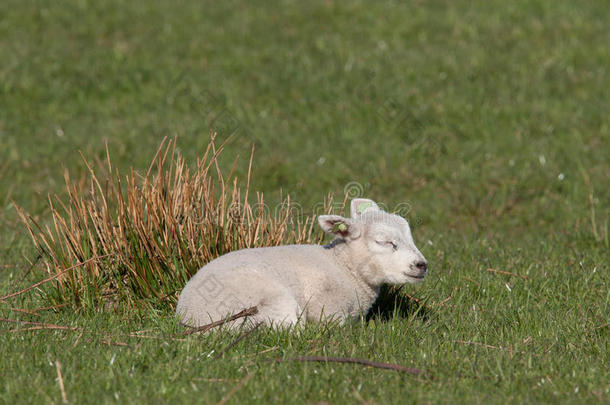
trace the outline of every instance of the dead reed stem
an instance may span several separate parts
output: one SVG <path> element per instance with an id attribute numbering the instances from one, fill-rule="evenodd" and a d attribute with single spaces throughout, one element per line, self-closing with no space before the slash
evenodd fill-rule
<path id="1" fill-rule="evenodd" d="M 229 350 L 240 342 L 251 334 L 262 325 L 262 322 L 258 322 L 256 325 L 249 330 L 242 334 L 223 349 L 215 356 L 215 359 L 219 359 Z"/>
<path id="2" fill-rule="evenodd" d="M 87 264 L 92 261 L 101 259 L 110 255 L 105 255 L 103 256 L 99 256 L 88 259 L 83 262 L 70 267 L 66 269 L 60 271 L 56 274 L 52 276 L 38 282 L 26 288 L 16 292 L 7 295 L 2 297 L 0 297 L 0 301 L 4 301 L 6 300 L 22 294 L 50 281 L 54 280 L 68 272 L 76 268 Z"/>
<path id="3" fill-rule="evenodd" d="M 421 370 L 413 367 L 406 367 L 401 365 L 390 363 L 375 362 L 369 360 L 356 358 L 338 357 L 314 356 L 300 356 L 295 358 L 283 359 L 279 358 L 274 360 L 276 362 L 287 361 L 310 362 L 320 362 L 327 363 L 332 362 L 337 363 L 356 364 L 376 368 L 404 372 L 416 376 L 423 375 Z"/>
<path id="4" fill-rule="evenodd" d="M 248 308 L 241 311 L 224 319 L 217 321 L 201 326 L 194 328 L 189 329 L 177 335 L 178 336 L 186 336 L 195 333 L 201 332 L 205 332 L 211 329 L 244 317 L 254 315 L 258 313 L 258 308 L 255 306 Z"/>
<path id="5" fill-rule="evenodd" d="M 499 274 L 507 275 L 521 278 L 525 280 L 529 280 L 529 278 L 527 276 L 514 273 L 506 271 L 498 270 L 492 268 L 488 268 L 487 271 Z"/>
<path id="6" fill-rule="evenodd" d="M 60 362 L 57 360 L 55 361 L 57 376 L 58 374 L 58 381 L 60 388 L 62 400 L 63 404 L 68 403 L 68 400 L 67 395 L 65 389 L 61 368 Z"/>

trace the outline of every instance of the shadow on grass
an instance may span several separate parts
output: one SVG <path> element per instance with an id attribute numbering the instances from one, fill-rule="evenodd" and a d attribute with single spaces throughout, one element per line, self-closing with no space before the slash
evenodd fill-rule
<path id="1" fill-rule="evenodd" d="M 379 296 L 366 316 L 367 321 L 373 320 L 388 321 L 394 317 L 405 318 L 416 316 L 424 322 L 428 320 L 430 309 L 420 302 L 401 293 L 399 289 L 394 287 L 384 286 L 381 290 Z"/>

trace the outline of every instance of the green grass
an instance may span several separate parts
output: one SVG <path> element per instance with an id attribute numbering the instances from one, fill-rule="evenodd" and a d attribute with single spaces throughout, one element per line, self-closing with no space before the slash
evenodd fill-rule
<path id="1" fill-rule="evenodd" d="M 175 136 L 184 156 L 192 162 L 203 152 L 212 127 L 223 140 L 234 133 L 222 163 L 229 170 L 236 155 L 242 156 L 236 172 L 244 178 L 251 144 L 257 145 L 251 189 L 264 191 L 271 204 L 286 192 L 309 212 L 330 191 L 340 196 L 351 181 L 366 195 L 392 207 L 407 201 L 416 242 L 431 264 L 427 282 L 402 289 L 426 303 L 385 320 L 342 326 L 310 326 L 299 335 L 259 330 L 217 360 L 207 354 L 224 348 L 236 337 L 222 332 L 175 342 L 170 336 L 179 329 L 171 313 L 153 309 L 110 313 L 41 313 L 39 317 L 9 310 L 45 306 L 35 293 L 0 304 L 1 317 L 81 327 L 86 331 L 10 331 L 17 326 L 4 322 L 0 326 L 2 402 L 62 402 L 55 362 L 59 361 L 69 402 L 220 401 L 250 373 L 253 377 L 236 392 L 229 402 L 314 402 L 353 403 L 362 400 L 380 403 L 423 402 L 461 403 L 606 402 L 610 399 L 608 221 L 609 217 L 610 83 L 610 10 L 601 1 L 538 1 L 276 2 L 102 2 L 73 1 L 61 3 L 8 0 L 0 6 L 0 295 L 43 278 L 40 264 L 19 283 L 36 253 L 11 203 L 25 207 L 41 224 L 49 223 L 46 194 L 62 193 L 64 167 L 75 179 L 87 173 L 78 153 L 103 159 L 106 145 L 123 174 L 131 167 L 145 170 L 163 136 Z M 267 362 L 273 358 L 300 355 L 353 356 L 423 368 L 434 376 L 433 381 L 359 366 Z M 160 339 L 133 338 L 126 334 L 143 329 Z M 527 279 L 489 272 L 489 268 L 525 275 Z"/>

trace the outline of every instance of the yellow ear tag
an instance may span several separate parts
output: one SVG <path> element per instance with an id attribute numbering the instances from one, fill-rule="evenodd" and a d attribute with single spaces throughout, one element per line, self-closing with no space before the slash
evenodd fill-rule
<path id="1" fill-rule="evenodd" d="M 335 223 L 333 227 L 333 232 L 344 232 L 347 230 L 347 226 L 343 223 Z"/>
<path id="2" fill-rule="evenodd" d="M 372 203 L 370 202 L 365 202 L 367 203 L 363 203 L 357 206 L 357 212 L 361 214 L 367 209 L 372 206 Z"/>

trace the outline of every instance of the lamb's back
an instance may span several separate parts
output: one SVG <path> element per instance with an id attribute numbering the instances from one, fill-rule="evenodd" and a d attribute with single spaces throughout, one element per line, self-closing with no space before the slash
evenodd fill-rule
<path id="1" fill-rule="evenodd" d="M 252 273 L 272 277 L 278 280 L 291 282 L 300 281 L 304 278 L 313 278 L 325 276 L 340 272 L 327 249 L 319 245 L 280 245 L 282 246 L 242 249 L 228 253 L 210 262 L 199 271 L 202 272 L 212 272 L 217 274 L 222 273 L 227 275 L 232 274 L 241 276 L 245 273 Z"/>

